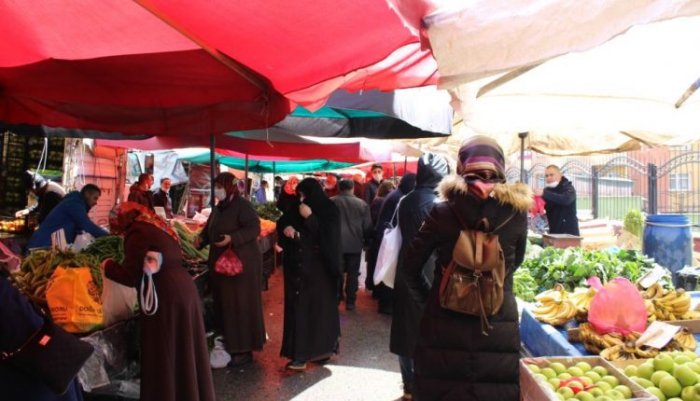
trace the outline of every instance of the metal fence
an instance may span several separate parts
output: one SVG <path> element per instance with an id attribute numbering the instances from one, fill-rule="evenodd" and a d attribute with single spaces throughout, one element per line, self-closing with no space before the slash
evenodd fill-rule
<path id="1" fill-rule="evenodd" d="M 535 188 L 544 188 L 544 171 L 546 166 L 550 164 L 558 165 L 563 173 L 573 184 L 577 191 L 577 209 L 580 217 L 607 218 L 614 220 L 623 220 L 626 213 L 631 209 L 636 209 L 648 214 L 683 214 L 696 224 L 700 224 L 700 151 L 689 147 L 680 148 L 660 148 L 631 152 L 620 155 L 587 156 L 560 158 L 551 158 L 537 154 L 529 154 L 529 167 L 522 171 L 519 166 L 509 166 L 506 172 L 508 181 L 519 181 L 524 180 Z"/>

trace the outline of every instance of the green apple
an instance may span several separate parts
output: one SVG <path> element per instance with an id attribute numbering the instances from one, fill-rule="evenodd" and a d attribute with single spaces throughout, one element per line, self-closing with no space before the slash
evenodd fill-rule
<path id="1" fill-rule="evenodd" d="M 601 366 L 596 366 L 592 368 L 593 371 L 597 373 L 602 377 L 608 375 L 608 373 L 609 373 L 605 367 Z"/>
<path id="2" fill-rule="evenodd" d="M 631 379 L 642 387 L 645 388 L 653 387 L 655 385 L 650 380 L 643 378 L 639 377 L 636 377 Z"/>
<path id="3" fill-rule="evenodd" d="M 573 377 L 579 377 L 583 375 L 584 371 L 578 367 L 576 366 L 572 366 L 567 369 L 567 373 L 568 373 Z"/>
<path id="4" fill-rule="evenodd" d="M 700 373 L 700 364 L 699 364 L 696 362 L 689 362 L 683 365 L 690 367 L 694 372 L 699 373 Z"/>
<path id="5" fill-rule="evenodd" d="M 683 387 L 691 386 L 697 383 L 698 380 L 697 373 L 690 368 L 687 363 L 682 365 L 678 366 L 677 365 L 674 371 L 674 376 L 678 381 L 681 385 Z"/>
<path id="6" fill-rule="evenodd" d="M 654 369 L 657 371 L 664 371 L 671 372 L 674 366 L 674 362 L 673 358 L 670 354 L 666 353 L 661 353 L 653 359 Z"/>
<path id="7" fill-rule="evenodd" d="M 561 387 L 561 380 L 557 378 L 552 378 L 548 380 L 548 383 L 552 385 L 555 390 Z"/>
<path id="8" fill-rule="evenodd" d="M 577 381 L 569 381 L 566 386 L 569 387 L 573 390 L 574 390 L 574 394 L 575 394 L 583 390 L 584 389 L 584 385 L 581 383 Z"/>
<path id="9" fill-rule="evenodd" d="M 612 389 L 612 386 L 608 382 L 601 380 L 597 382 L 596 381 L 595 386 L 600 389 L 604 392 L 604 393 Z"/>
<path id="10" fill-rule="evenodd" d="M 675 357 L 674 358 L 674 363 L 677 365 L 681 365 L 685 363 L 692 362 L 696 359 L 694 358 L 692 358 L 692 359 L 687 356 L 683 354 Z"/>
<path id="11" fill-rule="evenodd" d="M 612 390 L 615 390 L 623 394 L 626 400 L 632 398 L 632 392 L 630 388 L 626 386 L 622 385 L 618 385 Z"/>
<path id="12" fill-rule="evenodd" d="M 650 387 L 646 389 L 649 393 L 655 396 L 661 401 L 666 401 L 666 397 L 662 391 L 659 388 L 655 387 Z"/>
<path id="13" fill-rule="evenodd" d="M 566 372 L 566 366 L 559 362 L 554 362 L 549 365 L 549 368 L 553 369 L 557 374 L 558 375 L 563 373 Z"/>
<path id="14" fill-rule="evenodd" d="M 584 373 L 591 370 L 592 368 L 590 364 L 584 361 L 577 362 L 575 366 L 582 370 Z"/>
<path id="15" fill-rule="evenodd" d="M 618 378 L 614 376 L 610 375 L 606 375 L 601 378 L 601 380 L 609 383 L 613 388 L 618 385 L 620 384 Z"/>
<path id="16" fill-rule="evenodd" d="M 541 370 L 539 366 L 534 364 L 528 364 L 527 366 L 530 371 L 534 373 L 540 373 L 540 369 Z"/>
<path id="17" fill-rule="evenodd" d="M 604 396 L 599 396 L 595 398 L 595 401 L 614 401 L 613 399 L 607 396 L 603 395 Z"/>
<path id="18" fill-rule="evenodd" d="M 546 379 L 551 379 L 556 377 L 558 375 L 557 374 L 553 369 L 548 367 L 549 368 L 544 368 L 540 370 L 540 374 L 541 374 L 548 378 Z"/>
<path id="19" fill-rule="evenodd" d="M 609 397 L 614 400 L 623 400 L 626 398 L 625 397 L 622 393 L 618 391 L 613 389 L 606 392 L 605 391 L 605 395 Z"/>
<path id="20" fill-rule="evenodd" d="M 604 395 L 604 391 L 599 388 L 594 387 L 586 391 L 588 392 L 594 396 L 596 397 Z"/>
<path id="21" fill-rule="evenodd" d="M 571 387 L 562 387 L 557 390 L 557 393 L 563 396 L 565 397 L 563 398 L 573 398 L 575 394 L 573 389 L 569 388 Z"/>
<path id="22" fill-rule="evenodd" d="M 675 397 L 667 399 L 667 401 L 684 401 L 680 398 Z"/>
<path id="23" fill-rule="evenodd" d="M 695 386 L 691 386 L 687 387 L 682 390 L 681 396 L 684 401 L 695 401 L 700 400 L 700 384 L 696 384 Z"/>
<path id="24" fill-rule="evenodd" d="M 641 378 L 649 380 L 654 372 L 655 371 L 654 367 L 652 363 L 645 363 L 639 366 L 638 367 L 637 372 L 637 376 Z"/>
<path id="25" fill-rule="evenodd" d="M 584 377 L 589 377 L 593 382 L 594 383 L 598 382 L 601 378 L 601 377 L 597 372 L 593 371 L 589 371 L 584 373 Z"/>
<path id="26" fill-rule="evenodd" d="M 659 387 L 660 382 L 664 377 L 671 376 L 671 374 L 664 370 L 658 370 L 653 373 L 651 377 L 651 381 L 653 382 L 654 386 Z"/>
<path id="27" fill-rule="evenodd" d="M 593 380 L 590 377 L 586 376 L 580 376 L 579 378 L 584 384 L 588 386 L 593 384 Z"/>
<path id="28" fill-rule="evenodd" d="M 680 395 L 683 388 L 676 378 L 672 376 L 668 376 L 663 378 L 662 378 L 659 384 L 659 389 L 663 392 L 666 397 L 674 397 Z"/>
<path id="29" fill-rule="evenodd" d="M 638 367 L 635 365 L 629 365 L 625 367 L 624 371 L 625 375 L 629 377 L 638 376 Z"/>
<path id="30" fill-rule="evenodd" d="M 582 391 L 575 395 L 575 397 L 576 399 L 582 401 L 593 401 L 595 400 L 595 396 L 589 392 L 587 391 Z"/>
<path id="31" fill-rule="evenodd" d="M 572 378 L 573 376 L 570 374 L 565 372 L 560 374 L 557 377 L 562 380 L 568 380 Z"/>

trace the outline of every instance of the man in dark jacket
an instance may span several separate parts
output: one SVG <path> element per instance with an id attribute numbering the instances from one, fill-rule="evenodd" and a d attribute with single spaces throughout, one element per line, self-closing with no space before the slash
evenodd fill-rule
<path id="1" fill-rule="evenodd" d="M 145 173 L 140 175 L 137 182 L 130 187 L 130 192 L 127 199 L 130 202 L 134 202 L 142 205 L 154 212 L 153 193 L 150 189 L 153 183 L 153 177 L 149 174 Z"/>
<path id="2" fill-rule="evenodd" d="M 345 292 L 346 310 L 350 311 L 355 309 L 362 249 L 372 230 L 369 207 L 365 202 L 354 195 L 354 184 L 353 180 L 343 179 L 339 184 L 340 194 L 330 199 L 339 207 L 341 220 L 341 248 L 343 256 L 343 267 L 348 276 L 345 286 Z M 340 300 L 343 294 L 343 275 L 341 274 L 339 281 Z"/>
<path id="3" fill-rule="evenodd" d="M 166 177 L 161 179 L 160 187 L 153 195 L 153 203 L 154 207 L 163 207 L 167 218 L 172 220 L 173 216 L 172 205 L 172 201 L 170 197 L 169 192 L 171 185 L 171 179 Z"/>
<path id="4" fill-rule="evenodd" d="M 403 176 L 397 189 L 389 193 L 383 202 L 374 231 L 373 247 L 370 251 L 374 251 L 374 258 L 371 259 L 376 264 L 377 256 L 383 237 L 385 229 L 392 225 L 392 221 L 394 217 L 394 213 L 402 197 L 414 189 L 416 181 L 416 174 L 412 173 L 408 173 Z M 378 312 L 384 314 L 392 315 L 393 293 L 392 289 L 381 283 L 375 286 L 376 297 L 379 299 L 379 305 Z M 370 266 L 368 266 L 368 279 L 373 279 L 374 271 L 376 266 L 371 266 L 371 272 L 372 276 L 370 278 Z"/>
<path id="5" fill-rule="evenodd" d="M 27 191 L 32 191 L 37 198 L 37 204 L 17 212 L 15 216 L 19 218 L 33 213 L 37 213 L 37 223 L 41 224 L 48 215 L 61 201 L 65 195 L 65 190 L 58 184 L 46 179 L 37 173 L 28 170 L 23 174 L 23 178 Z"/>
<path id="6" fill-rule="evenodd" d="M 404 389 L 404 399 L 409 399 L 412 393 L 413 369 L 413 352 L 416 345 L 420 321 L 423 311 L 423 306 L 415 302 L 405 283 L 405 274 L 402 270 L 402 265 L 410 245 L 417 234 L 425 218 L 438 200 L 436 190 L 441 180 L 450 173 L 449 165 L 445 159 L 437 155 L 426 153 L 419 159 L 416 180 L 416 187 L 402 199 L 398 214 L 398 222 L 401 233 L 402 239 L 394 285 L 394 297 L 390 344 L 390 352 L 398 354 Z M 424 265 L 422 273 L 422 284 L 427 291 L 430 287 L 432 282 L 435 257 L 431 257 Z"/>
<path id="7" fill-rule="evenodd" d="M 383 169 L 381 164 L 374 164 L 371 169 L 372 180 L 368 181 L 364 186 L 363 200 L 369 205 L 370 205 L 374 199 L 377 193 L 379 185 L 383 182 Z"/>
<path id="8" fill-rule="evenodd" d="M 546 166 L 545 173 L 545 189 L 535 190 L 535 196 L 542 196 L 545 202 L 545 209 L 549 227 L 549 233 L 554 234 L 567 234 L 580 236 L 577 216 L 576 195 L 576 191 L 572 184 L 567 178 L 563 176 L 559 168 L 554 165 Z"/>
<path id="9" fill-rule="evenodd" d="M 109 235 L 109 233 L 91 221 L 88 215 L 88 211 L 96 205 L 102 191 L 96 185 L 88 184 L 82 188 L 80 192 L 76 191 L 71 192 L 64 197 L 60 204 L 51 211 L 37 231 L 31 237 L 27 245 L 28 248 L 47 247 L 52 246 L 51 235 L 58 230 L 63 229 L 67 243 L 73 243 L 79 231 L 85 231 L 96 238 Z"/>

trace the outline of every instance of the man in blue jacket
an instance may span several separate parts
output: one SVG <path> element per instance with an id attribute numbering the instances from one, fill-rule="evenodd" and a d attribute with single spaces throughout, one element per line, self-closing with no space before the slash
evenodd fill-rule
<path id="1" fill-rule="evenodd" d="M 68 243 L 72 243 L 80 231 L 86 231 L 96 238 L 109 235 L 107 231 L 101 228 L 89 219 L 88 213 L 91 208 L 96 205 L 102 191 L 95 185 L 91 184 L 87 184 L 79 191 L 73 191 L 66 195 L 62 201 L 53 209 L 30 239 L 28 244 L 28 248 L 48 247 L 52 245 L 51 239 L 51 235 L 58 230 L 63 229 L 65 233 L 65 238 Z"/>

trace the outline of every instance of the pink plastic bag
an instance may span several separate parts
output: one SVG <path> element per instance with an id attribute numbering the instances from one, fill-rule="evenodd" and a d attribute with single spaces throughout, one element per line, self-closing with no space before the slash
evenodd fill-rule
<path id="1" fill-rule="evenodd" d="M 635 285 L 625 278 L 618 277 L 609 282 L 600 289 L 600 279 L 597 279 L 597 286 L 594 280 L 589 280 L 590 285 L 599 289 L 589 307 L 588 320 L 599 335 L 613 332 L 626 335 L 634 331 L 642 333 L 646 327 L 647 311 L 642 297 Z"/>

